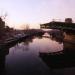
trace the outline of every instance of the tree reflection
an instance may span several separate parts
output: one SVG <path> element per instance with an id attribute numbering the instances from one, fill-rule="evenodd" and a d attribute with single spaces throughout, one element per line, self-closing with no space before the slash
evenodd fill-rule
<path id="1" fill-rule="evenodd" d="M 62 30 L 58 30 L 54 29 L 50 31 L 46 31 L 47 35 L 48 33 L 48 39 L 50 36 L 50 39 L 57 42 L 61 44 L 63 41 L 64 36 L 63 35 L 63 31 Z"/>
<path id="2" fill-rule="evenodd" d="M 55 52 L 47 53 L 41 53 L 40 51 L 39 56 L 50 68 L 63 68 L 68 67 L 66 68 L 71 67 L 75 67 L 75 43 L 71 41 L 68 39 L 68 40 L 63 42 L 63 45 L 64 47 L 62 51 Z M 70 39 L 71 39 L 71 35 L 70 34 Z M 74 42 L 75 39 L 72 39 Z M 73 35 L 72 37 L 73 38 Z"/>
<path id="3" fill-rule="evenodd" d="M 19 50 L 28 51 L 29 49 L 29 44 L 34 41 L 33 40 L 34 37 L 29 37 L 25 39 L 24 39 L 22 43 L 22 40 L 19 44 L 18 42 L 14 47 L 15 49 L 13 50 Z"/>

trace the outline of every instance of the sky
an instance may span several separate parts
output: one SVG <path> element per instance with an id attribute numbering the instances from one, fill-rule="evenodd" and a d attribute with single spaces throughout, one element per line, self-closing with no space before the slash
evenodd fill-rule
<path id="1" fill-rule="evenodd" d="M 0 0 L 0 15 L 5 15 L 3 14 L 7 13 L 6 22 L 10 27 L 21 28 L 22 25 L 27 24 L 31 24 L 30 27 L 34 28 L 36 27 L 37 29 L 38 25 L 38 24 L 42 23 L 46 23 L 52 21 L 54 19 L 62 21 L 64 21 L 65 18 L 72 18 L 75 23 L 75 0 Z"/>

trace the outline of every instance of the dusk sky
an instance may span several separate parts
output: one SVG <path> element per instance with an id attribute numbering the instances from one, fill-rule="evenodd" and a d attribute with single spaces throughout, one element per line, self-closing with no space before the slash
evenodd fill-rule
<path id="1" fill-rule="evenodd" d="M 36 27 L 37 26 L 36 23 L 37 24 L 49 22 L 53 19 L 61 19 L 61 21 L 65 21 L 63 20 L 68 17 L 69 18 L 73 18 L 74 23 L 75 21 L 75 0 L 0 0 L 0 15 L 2 15 L 6 12 L 8 16 L 7 17 L 7 24 L 8 22 L 9 26 L 18 27 L 18 25 L 26 23 L 33 24 L 34 24 L 36 25 L 32 25 L 32 27 Z"/>

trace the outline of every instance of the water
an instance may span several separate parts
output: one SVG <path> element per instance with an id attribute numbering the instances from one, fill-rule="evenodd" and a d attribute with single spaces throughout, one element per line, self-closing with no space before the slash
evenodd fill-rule
<path id="1" fill-rule="evenodd" d="M 13 46 L 9 48 L 5 48 L 4 50 L 1 50 L 0 55 L 0 70 L 1 68 L 0 73 L 1 73 L 0 75 L 2 74 L 2 75 L 6 74 L 4 75 L 68 75 L 66 74 L 70 75 L 75 74 L 75 69 L 74 65 L 69 67 L 68 66 L 63 68 L 62 67 L 63 64 L 60 63 L 60 65 L 57 64 L 57 66 L 60 66 L 60 68 L 56 67 L 58 68 L 52 68 L 51 64 L 52 66 L 53 64 L 49 61 L 53 61 L 56 59 L 53 57 L 52 57 L 53 59 L 51 60 L 49 55 L 47 54 L 51 53 L 52 55 L 57 52 L 63 52 L 65 49 L 65 53 L 66 53 L 66 49 L 71 48 L 71 49 L 75 49 L 75 45 L 74 44 L 70 44 L 70 46 L 68 46 L 68 45 L 65 41 L 63 44 L 63 39 L 58 39 L 60 38 L 53 37 L 49 35 L 47 37 L 47 35 L 45 36 L 34 36 L 24 40 L 24 41 L 21 42 L 16 44 Z M 63 54 L 64 53 L 60 53 L 59 56 Z M 72 36 L 72 38 L 75 37 L 75 36 Z M 59 60 L 56 58 L 57 60 L 55 61 Z M 45 54 L 47 55 L 44 55 Z"/>

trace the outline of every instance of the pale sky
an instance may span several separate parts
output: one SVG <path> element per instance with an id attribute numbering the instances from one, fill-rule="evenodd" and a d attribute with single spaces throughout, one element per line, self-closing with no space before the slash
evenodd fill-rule
<path id="1" fill-rule="evenodd" d="M 8 14 L 7 19 L 7 24 L 8 22 L 9 26 L 16 27 L 21 26 L 19 25 L 26 23 L 33 24 L 35 24 L 30 26 L 34 27 L 37 27 L 36 23 L 37 24 L 49 22 L 53 19 L 61 19 L 61 21 L 65 21 L 63 20 L 67 17 L 68 18 L 73 18 L 74 23 L 75 21 L 75 0 L 0 0 L 0 15 L 2 15 L 6 12 Z"/>

